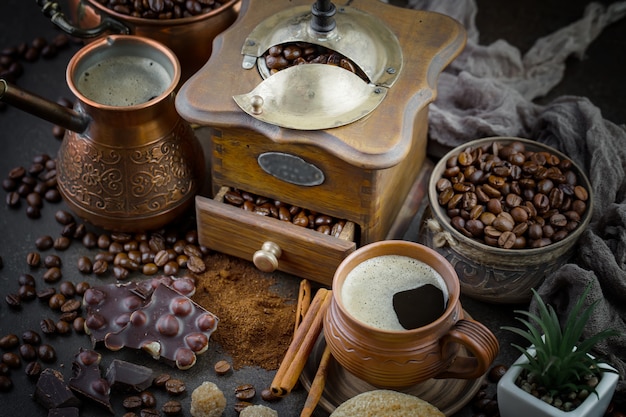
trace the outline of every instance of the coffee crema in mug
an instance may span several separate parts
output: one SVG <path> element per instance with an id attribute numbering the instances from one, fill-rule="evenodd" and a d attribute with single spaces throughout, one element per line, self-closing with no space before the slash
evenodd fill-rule
<path id="1" fill-rule="evenodd" d="M 384 255 L 365 260 L 348 273 L 341 289 L 341 296 L 346 310 L 358 320 L 368 325 L 385 330 L 394 331 L 415 329 L 431 323 L 444 313 L 448 300 L 447 287 L 443 278 L 435 269 L 425 263 L 410 257 L 399 255 Z"/>
<path id="2" fill-rule="evenodd" d="M 159 96 L 169 87 L 172 81 L 168 72 L 161 64 L 149 58 L 136 56 L 115 56 L 106 58 L 85 70 L 78 78 L 76 84 L 77 88 L 85 97 L 100 104 L 119 107 L 139 105 Z"/>

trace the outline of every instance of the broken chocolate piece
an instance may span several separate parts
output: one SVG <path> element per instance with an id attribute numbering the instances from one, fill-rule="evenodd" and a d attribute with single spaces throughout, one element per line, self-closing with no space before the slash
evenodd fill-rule
<path id="1" fill-rule="evenodd" d="M 65 407 L 63 408 L 54 408 L 49 410 L 48 413 L 48 417 L 79 417 L 80 413 L 78 408 L 74 407 Z"/>
<path id="2" fill-rule="evenodd" d="M 41 373 L 35 388 L 34 399 L 40 404 L 47 409 L 70 407 L 79 407 L 80 401 L 72 392 L 64 380 L 63 375 L 59 371 L 49 368 L 45 368 Z"/>
<path id="3" fill-rule="evenodd" d="M 90 337 L 94 348 L 103 344 L 106 333 L 113 333 L 118 332 L 126 326 L 130 318 L 131 313 L 140 308 L 146 303 L 149 298 L 142 298 L 132 291 L 137 287 L 136 283 L 129 282 L 122 284 L 112 284 L 99 286 L 95 286 L 86 290 L 83 296 L 83 303 L 86 308 L 87 316 L 85 320 L 85 331 Z"/>
<path id="4" fill-rule="evenodd" d="M 81 348 L 72 364 L 73 375 L 69 382 L 69 387 L 74 391 L 89 399 L 94 401 L 106 408 L 112 413 L 114 413 L 110 400 L 110 386 L 108 381 L 102 377 L 99 365 L 101 358 L 100 354 L 92 350 Z"/>
<path id="5" fill-rule="evenodd" d="M 106 371 L 106 377 L 112 389 L 122 392 L 134 391 L 139 392 L 144 391 L 152 385 L 153 377 L 153 372 L 150 368 L 121 360 L 117 359 L 114 359 Z"/>
<path id="6" fill-rule="evenodd" d="M 118 350 L 124 347 L 142 349 L 150 354 L 156 359 L 162 359 L 167 363 L 180 369 L 188 369 L 196 363 L 196 355 L 205 352 L 208 347 L 209 337 L 216 328 L 218 323 L 218 318 L 190 299 L 164 284 L 160 284 L 154 291 L 149 303 L 132 313 L 128 325 L 117 333 L 108 333 L 105 338 L 105 346 L 112 350 Z"/>

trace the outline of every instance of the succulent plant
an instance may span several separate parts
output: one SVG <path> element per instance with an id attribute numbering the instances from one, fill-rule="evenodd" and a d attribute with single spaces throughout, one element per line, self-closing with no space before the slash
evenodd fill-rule
<path id="1" fill-rule="evenodd" d="M 534 345 L 534 353 L 514 343 L 511 344 L 528 358 L 528 363 L 519 364 L 537 384 L 545 389 L 552 395 L 562 392 L 577 392 L 582 389 L 596 391 L 587 385 L 585 378 L 591 374 L 599 377 L 606 369 L 600 367 L 600 360 L 590 354 L 595 345 L 600 341 L 619 334 L 620 333 L 612 329 L 605 329 L 583 340 L 582 334 L 591 315 L 599 300 L 584 308 L 584 301 L 591 288 L 590 284 L 577 301 L 562 327 L 553 306 L 545 304 L 537 292 L 533 288 L 533 297 L 536 301 L 538 309 L 538 314 L 534 314 L 528 311 L 516 310 L 515 312 L 526 317 L 515 317 L 526 327 L 523 329 L 507 326 L 502 327 L 521 336 Z"/>

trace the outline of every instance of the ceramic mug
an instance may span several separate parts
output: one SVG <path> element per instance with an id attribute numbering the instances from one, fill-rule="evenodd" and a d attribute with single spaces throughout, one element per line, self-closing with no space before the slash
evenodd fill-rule
<path id="1" fill-rule="evenodd" d="M 458 277 L 453 267 L 446 259 L 430 248 L 413 242 L 398 240 L 387 240 L 365 245 L 346 257 L 338 267 L 333 278 L 331 303 L 324 317 L 323 334 L 333 356 L 341 366 L 359 378 L 377 387 L 397 389 L 411 386 L 432 378 L 474 379 L 482 376 L 492 364 L 499 351 L 498 341 L 489 328 L 465 315 L 460 302 L 460 286 Z M 437 300 L 432 308 L 422 309 L 426 301 Z M 403 299 L 404 307 L 399 304 Z"/>

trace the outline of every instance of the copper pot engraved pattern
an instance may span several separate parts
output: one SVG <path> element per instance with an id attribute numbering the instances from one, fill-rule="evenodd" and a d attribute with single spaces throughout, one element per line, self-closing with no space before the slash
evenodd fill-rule
<path id="1" fill-rule="evenodd" d="M 72 141 L 64 141 L 58 157 L 58 167 L 59 183 L 65 196 L 82 210 L 89 212 L 105 211 L 110 216 L 150 217 L 169 207 L 183 203 L 186 196 L 195 191 L 198 187 L 193 166 L 189 162 L 188 156 L 198 152 L 198 148 L 185 139 L 193 134 L 186 123 L 178 122 L 174 130 L 168 137 L 130 149 L 110 147 L 95 144 L 79 137 Z"/>

